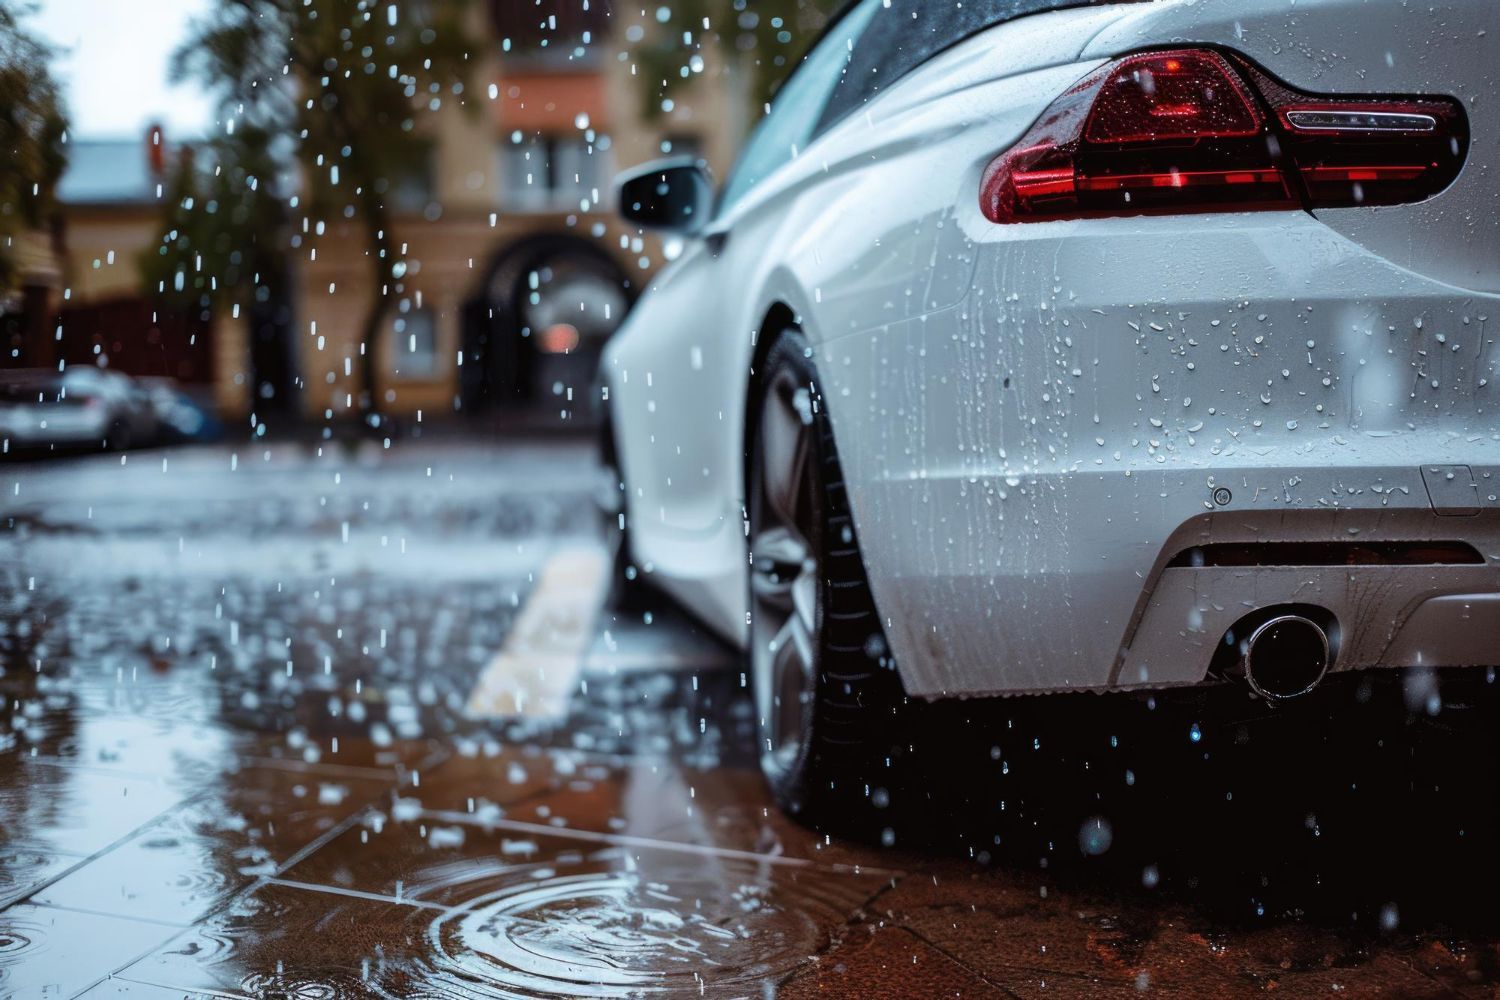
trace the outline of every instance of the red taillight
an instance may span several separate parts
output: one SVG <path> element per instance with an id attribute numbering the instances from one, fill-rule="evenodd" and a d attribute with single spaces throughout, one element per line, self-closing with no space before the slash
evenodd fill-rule
<path id="1" fill-rule="evenodd" d="M 1303 184 L 1311 208 L 1417 202 L 1441 191 L 1457 176 L 1467 150 L 1469 128 L 1461 107 L 1453 100 L 1438 98 L 1377 100 L 1304 95 L 1293 91 L 1247 64 L 1246 73 L 1274 110 L 1283 147 Z"/>
<path id="2" fill-rule="evenodd" d="M 1053 103 L 1019 142 L 990 165 L 981 182 L 981 208 L 995 223 L 1103 216 L 1292 208 L 1421 200 L 1444 188 L 1456 175 L 1468 141 L 1462 111 L 1454 102 L 1442 100 L 1371 101 L 1312 98 L 1291 91 L 1247 65 L 1238 68 L 1225 56 L 1211 50 L 1182 50 L 1131 55 L 1090 74 Z"/>
<path id="3" fill-rule="evenodd" d="M 1262 117 L 1234 73 L 1215 52 L 1154 53 L 1130 57 L 1108 67 L 1093 102 L 1083 135 L 1090 144 L 1126 143 L 1254 136 L 1260 132 Z"/>

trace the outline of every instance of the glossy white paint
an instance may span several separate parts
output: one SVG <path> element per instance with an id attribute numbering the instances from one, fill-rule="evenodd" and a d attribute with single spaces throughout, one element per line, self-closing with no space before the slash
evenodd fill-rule
<path id="1" fill-rule="evenodd" d="M 981 34 L 937 57 L 811 144 L 712 226 L 723 246 L 697 240 L 643 298 L 605 355 L 635 556 L 666 589 L 731 640 L 744 640 L 746 560 L 741 497 L 746 387 L 757 333 L 779 306 L 791 310 L 814 345 L 872 584 L 907 690 L 928 696 L 1199 682 L 1224 628 L 1251 608 L 1297 600 L 1326 606 L 1361 634 L 1344 645 L 1336 668 L 1390 665 L 1388 652 L 1424 646 L 1400 624 L 1453 618 L 1433 597 L 1500 595 L 1500 311 L 1494 143 L 1498 24 L 1487 0 L 1447 4 L 1442 17 L 1375 0 L 1163 0 L 1155 4 L 1085 8 L 1024 18 Z M 1450 190 L 1424 204 L 1389 208 L 992 225 L 978 213 L 978 175 L 1068 86 L 1111 57 L 1149 45 L 1212 43 L 1238 49 L 1293 85 L 1311 90 L 1448 93 L 1465 99 L 1474 138 L 1467 168 Z M 1460 573 L 1392 569 L 1375 574 L 1299 569 L 1162 571 L 1174 552 L 1206 540 L 1465 538 L 1489 561 Z M 1482 513 L 1460 518 L 1433 509 L 1420 470 L 1422 463 L 1468 466 Z M 1457 648 L 1430 637 L 1432 654 L 1500 662 L 1500 640 Z M 1467 64 L 1421 59 L 1442 45 L 1455 45 Z M 1231 488 L 1231 504 L 1213 504 L 1215 486 Z"/>

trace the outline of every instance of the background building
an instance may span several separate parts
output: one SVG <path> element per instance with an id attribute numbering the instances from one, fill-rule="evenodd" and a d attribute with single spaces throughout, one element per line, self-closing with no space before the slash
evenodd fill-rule
<path id="1" fill-rule="evenodd" d="M 191 311 L 165 310 L 143 293 L 138 262 L 156 241 L 161 217 L 162 180 L 168 150 L 158 129 L 136 140 L 76 140 L 68 143 L 69 161 L 56 195 L 63 208 L 59 245 L 60 266 L 54 308 L 58 317 L 47 338 L 28 338 L 23 362 L 40 368 L 63 364 L 97 364 L 102 357 L 109 366 L 132 374 L 169 376 L 200 396 L 213 392 L 219 367 L 213 326 Z"/>
<path id="2" fill-rule="evenodd" d="M 618 170 L 665 155 L 696 154 L 722 175 L 745 128 L 749 102 L 737 74 L 709 71 L 676 87 L 679 97 L 649 117 L 625 42 L 663 29 L 646 10 L 558 4 L 556 20 L 538 24 L 533 0 L 490 0 L 469 8 L 470 31 L 483 55 L 465 92 L 416 118 L 430 149 L 425 163 L 387 192 L 408 271 L 375 349 L 378 408 L 389 415 L 424 418 L 526 402 L 543 409 L 572 410 L 590 384 L 595 353 L 663 254 L 663 245 L 615 224 L 611 181 Z M 172 376 L 213 402 L 229 420 L 280 408 L 319 421 L 358 412 L 364 308 L 373 291 L 358 219 L 293 224 L 284 280 L 289 311 L 282 324 L 255 328 L 238 307 L 206 317 L 195 310 L 164 310 L 144 289 L 140 260 L 160 239 L 169 168 L 183 147 L 155 129 L 137 140 L 71 142 L 69 166 L 59 190 L 64 224 L 56 273 L 58 325 L 51 345 L 27 340 L 25 364 L 103 363 L 134 374 Z"/>

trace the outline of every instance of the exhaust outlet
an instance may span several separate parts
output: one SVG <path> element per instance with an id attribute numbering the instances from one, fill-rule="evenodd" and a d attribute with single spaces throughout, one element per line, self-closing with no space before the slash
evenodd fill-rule
<path id="1" fill-rule="evenodd" d="M 1330 643 L 1328 633 L 1322 625 L 1300 614 L 1284 613 L 1270 618 L 1258 625 L 1242 643 L 1239 669 L 1254 692 L 1269 700 L 1287 700 L 1310 693 L 1322 680 L 1330 664 Z"/>

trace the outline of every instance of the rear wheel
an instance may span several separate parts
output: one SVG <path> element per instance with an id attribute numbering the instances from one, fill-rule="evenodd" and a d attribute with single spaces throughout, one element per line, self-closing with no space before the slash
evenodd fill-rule
<path id="1" fill-rule="evenodd" d="M 599 455 L 603 473 L 596 502 L 600 516 L 600 525 L 607 551 L 613 556 L 606 606 L 616 610 L 633 610 L 646 603 L 647 594 L 642 573 L 633 560 L 627 521 L 629 510 L 625 485 L 619 463 L 612 419 L 606 403 L 600 422 Z"/>
<path id="2" fill-rule="evenodd" d="M 131 436 L 129 427 L 123 419 L 115 419 L 110 425 L 103 443 L 104 449 L 114 451 L 124 451 L 129 449 L 131 445 Z"/>
<path id="3" fill-rule="evenodd" d="M 832 434 L 806 338 L 789 330 L 768 350 L 752 405 L 748 462 L 748 532 L 751 563 L 749 658 L 760 728 L 760 765 L 781 806 L 821 825 L 879 821 L 894 791 L 904 693 L 890 657 L 865 573 Z"/>

